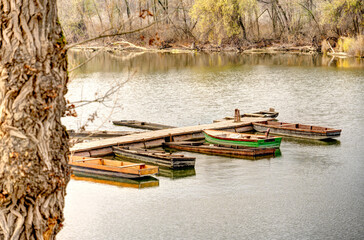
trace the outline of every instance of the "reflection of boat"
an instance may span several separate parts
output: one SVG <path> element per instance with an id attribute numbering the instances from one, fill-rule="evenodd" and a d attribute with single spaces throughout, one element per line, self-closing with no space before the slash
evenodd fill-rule
<path id="1" fill-rule="evenodd" d="M 321 140 L 339 137 L 341 133 L 341 129 L 336 129 L 324 127 L 308 125 L 298 124 L 287 123 L 274 121 L 265 121 L 263 122 L 253 123 L 254 128 L 256 131 L 263 132 L 269 128 L 271 133 L 279 135 L 295 137 L 313 139 Z"/>
<path id="2" fill-rule="evenodd" d="M 166 125 L 158 124 L 154 123 L 144 122 L 133 120 L 122 120 L 120 121 L 113 121 L 114 126 L 115 125 L 124 126 L 135 128 L 138 128 L 152 130 L 158 130 L 165 129 L 174 128 L 176 127 Z"/>
<path id="3" fill-rule="evenodd" d="M 178 168 L 193 167 L 195 166 L 195 157 L 187 157 L 183 155 L 177 154 L 166 153 L 165 151 L 159 151 L 146 149 L 123 147 L 113 147 L 113 151 L 116 156 L 122 158 L 130 159 L 153 164 L 160 166 L 169 168 L 174 169 Z"/>
<path id="4" fill-rule="evenodd" d="M 258 156 L 265 157 L 273 157 L 276 149 L 272 148 L 258 148 L 236 147 L 227 147 L 216 146 L 212 144 L 207 144 L 203 142 L 167 142 L 163 145 L 169 148 L 185 151 L 189 151 L 207 154 L 210 154 L 223 156 L 236 157 L 250 159 L 257 159 Z"/>
<path id="5" fill-rule="evenodd" d="M 158 167 L 154 166 L 146 165 L 143 163 L 138 164 L 127 162 L 118 161 L 99 158 L 94 158 L 75 156 L 70 156 L 69 164 L 73 170 L 86 173 L 98 174 L 103 175 L 116 177 L 133 178 L 138 178 L 150 176 L 154 175 L 158 173 Z"/>
<path id="6" fill-rule="evenodd" d="M 167 177 L 167 178 L 176 179 L 188 177 L 195 176 L 196 174 L 196 172 L 194 168 L 181 169 L 177 170 L 172 169 L 160 168 L 159 171 L 160 169 L 158 176 Z"/>
<path id="7" fill-rule="evenodd" d="M 263 135 L 247 134 L 215 130 L 204 130 L 203 132 L 205 136 L 205 140 L 213 144 L 235 146 L 256 147 L 277 148 L 280 146 L 282 138 L 280 137 L 271 137 Z"/>
<path id="8" fill-rule="evenodd" d="M 301 145 L 312 146 L 338 146 L 342 143 L 339 140 L 330 138 L 329 139 L 321 140 L 314 139 L 302 138 L 288 136 L 284 136 L 284 142 L 287 143 L 292 143 Z"/>
<path id="9" fill-rule="evenodd" d="M 159 180 L 153 177 L 147 177 L 139 179 L 135 179 L 119 178 L 107 176 L 97 175 L 84 173 L 76 171 L 73 171 L 71 178 L 75 180 L 87 181 L 97 183 L 112 185 L 121 187 L 136 188 L 141 188 L 154 187 L 159 186 Z"/>

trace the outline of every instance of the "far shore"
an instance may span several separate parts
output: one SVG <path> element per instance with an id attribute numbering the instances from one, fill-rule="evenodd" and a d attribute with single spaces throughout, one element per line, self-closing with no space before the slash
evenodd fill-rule
<path id="1" fill-rule="evenodd" d="M 144 47 L 135 45 L 127 42 L 127 44 L 121 44 L 120 43 L 109 44 L 105 46 L 98 45 L 94 46 L 89 45 L 87 46 L 76 46 L 71 48 L 72 50 L 79 51 L 89 51 L 94 52 L 100 50 L 113 53 L 130 52 L 147 52 L 170 53 L 190 53 L 203 52 L 207 53 L 226 52 L 230 52 L 252 54 L 285 54 L 283 53 L 291 54 L 310 55 L 317 54 L 321 53 L 320 49 L 312 46 L 307 45 L 303 46 L 294 46 L 286 44 L 277 45 L 266 47 L 259 48 L 253 47 L 246 47 L 242 48 L 229 46 L 223 47 L 211 45 L 206 45 L 199 47 L 185 46 L 181 45 L 171 46 L 167 48 L 149 47 Z M 329 56 L 342 58 L 355 57 L 343 52 L 328 52 L 327 55 Z"/>

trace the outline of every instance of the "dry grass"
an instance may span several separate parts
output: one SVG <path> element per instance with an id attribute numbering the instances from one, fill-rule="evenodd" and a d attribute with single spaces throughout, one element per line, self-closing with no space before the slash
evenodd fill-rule
<path id="1" fill-rule="evenodd" d="M 343 37 L 339 38 L 337 46 L 337 50 L 341 52 L 344 52 L 351 56 L 362 57 L 364 57 L 364 36 L 362 35 L 360 35 L 354 38 L 347 37 Z"/>

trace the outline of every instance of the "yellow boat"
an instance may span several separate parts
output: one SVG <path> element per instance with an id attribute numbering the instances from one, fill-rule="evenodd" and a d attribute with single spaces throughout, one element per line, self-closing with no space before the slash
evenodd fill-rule
<path id="1" fill-rule="evenodd" d="M 125 178 L 115 177 L 100 175 L 85 173 L 74 171 L 71 175 L 71 179 L 78 181 L 84 181 L 102 184 L 113 185 L 113 186 L 131 188 L 135 188 L 142 189 L 140 188 L 158 187 L 159 185 L 159 181 L 158 179 L 154 177 L 140 178 L 133 179 Z"/>
<path id="2" fill-rule="evenodd" d="M 119 161 L 100 158 L 95 158 L 76 156 L 69 156 L 69 164 L 74 171 L 86 173 L 97 174 L 107 176 L 119 177 L 130 178 L 139 178 L 151 176 L 155 175 L 159 172 L 159 168 L 156 166 L 147 165 L 143 163 L 135 163 Z"/>

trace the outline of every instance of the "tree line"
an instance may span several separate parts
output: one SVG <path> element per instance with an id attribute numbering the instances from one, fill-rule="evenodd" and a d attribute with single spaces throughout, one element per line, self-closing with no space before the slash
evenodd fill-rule
<path id="1" fill-rule="evenodd" d="M 172 43 L 187 44 L 206 44 L 241 46 L 256 44 L 263 46 L 268 45 L 272 42 L 316 45 L 320 45 L 324 39 L 332 39 L 336 40 L 340 37 L 348 37 L 355 38 L 363 33 L 364 2 L 360 0 L 138 0 L 134 1 L 126 0 L 58 0 L 60 19 L 65 33 L 69 42 L 76 42 L 99 35 L 116 33 L 144 27 L 154 22 L 154 26 L 145 31 L 125 36 L 127 40 L 140 45 L 154 45 L 165 47 Z"/>

